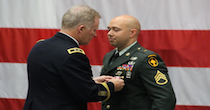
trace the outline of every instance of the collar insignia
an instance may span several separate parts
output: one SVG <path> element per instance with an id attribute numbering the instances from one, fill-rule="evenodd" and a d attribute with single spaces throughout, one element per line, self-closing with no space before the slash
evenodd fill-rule
<path id="1" fill-rule="evenodd" d="M 130 60 L 137 60 L 138 57 L 131 57 Z"/>
<path id="2" fill-rule="evenodd" d="M 127 56 L 128 56 L 131 54 L 129 53 L 124 54 Z"/>

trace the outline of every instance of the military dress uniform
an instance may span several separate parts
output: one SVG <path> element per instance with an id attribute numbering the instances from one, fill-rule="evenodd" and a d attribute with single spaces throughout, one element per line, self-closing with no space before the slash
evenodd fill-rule
<path id="1" fill-rule="evenodd" d="M 92 78 L 92 73 L 88 58 L 86 56 L 83 50 L 79 48 L 78 44 L 74 40 L 68 36 L 62 33 L 58 32 L 55 36 L 46 40 L 38 42 L 32 49 L 28 57 L 27 62 L 27 66 L 29 82 L 29 87 L 26 101 L 23 110 L 87 110 L 87 102 L 94 101 L 108 100 L 114 90 L 114 84 L 110 82 L 100 84 L 96 84 Z"/>
<path id="2" fill-rule="evenodd" d="M 103 60 L 103 67 L 101 71 L 101 75 L 108 75 L 121 78 L 125 80 L 125 85 L 123 89 L 119 92 L 115 92 L 109 100 L 103 101 L 102 106 L 102 110 L 173 110 L 175 106 L 176 100 L 174 92 L 169 78 L 168 71 L 165 64 L 158 54 L 155 53 L 140 46 L 139 43 L 136 43 L 122 55 L 116 58 L 112 64 L 109 64 L 109 61 L 117 49 L 113 50 L 106 54 Z"/>

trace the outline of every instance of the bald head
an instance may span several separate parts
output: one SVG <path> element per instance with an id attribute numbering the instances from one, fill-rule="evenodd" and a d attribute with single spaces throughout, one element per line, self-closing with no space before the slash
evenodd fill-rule
<path id="1" fill-rule="evenodd" d="M 128 15 L 120 15 L 122 16 L 118 16 L 112 19 L 110 23 L 113 22 L 120 24 L 119 25 L 127 27 L 129 29 L 136 29 L 137 31 L 137 37 L 140 31 L 141 27 L 141 26 L 139 22 L 135 17 Z"/>
<path id="2" fill-rule="evenodd" d="M 109 41 L 111 45 L 117 47 L 119 51 L 120 51 L 130 45 L 136 41 L 137 41 L 138 36 L 140 31 L 140 24 L 138 20 L 134 17 L 129 15 L 121 15 L 116 17 L 111 20 L 108 26 L 108 29 L 109 31 L 107 35 L 108 35 Z"/>

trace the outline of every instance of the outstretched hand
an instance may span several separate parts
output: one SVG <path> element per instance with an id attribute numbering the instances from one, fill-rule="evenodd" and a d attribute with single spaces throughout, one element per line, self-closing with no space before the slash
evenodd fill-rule
<path id="1" fill-rule="evenodd" d="M 114 85 L 115 90 L 114 88 L 115 93 L 117 91 L 118 91 L 122 90 L 125 84 L 123 79 L 122 79 L 115 77 L 110 78 L 112 79 L 108 79 L 108 81 L 113 83 Z"/>
<path id="2" fill-rule="evenodd" d="M 97 77 L 93 78 L 93 79 L 95 82 L 96 83 L 101 83 L 106 82 L 112 78 L 114 77 L 111 76 L 101 76 Z"/>

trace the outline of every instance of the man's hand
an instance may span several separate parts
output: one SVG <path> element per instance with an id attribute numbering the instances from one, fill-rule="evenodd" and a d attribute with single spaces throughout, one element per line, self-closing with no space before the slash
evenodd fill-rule
<path id="1" fill-rule="evenodd" d="M 121 90 L 124 86 L 125 85 L 124 80 L 123 80 L 119 78 L 113 77 L 110 79 L 108 79 L 106 80 L 113 83 L 115 88 L 114 91 L 116 92 Z"/>
<path id="2" fill-rule="evenodd" d="M 96 77 L 92 79 L 96 82 L 94 83 L 104 83 L 102 82 L 107 81 L 111 79 L 112 78 L 114 77 L 111 76 L 98 76 L 100 77 Z"/>

